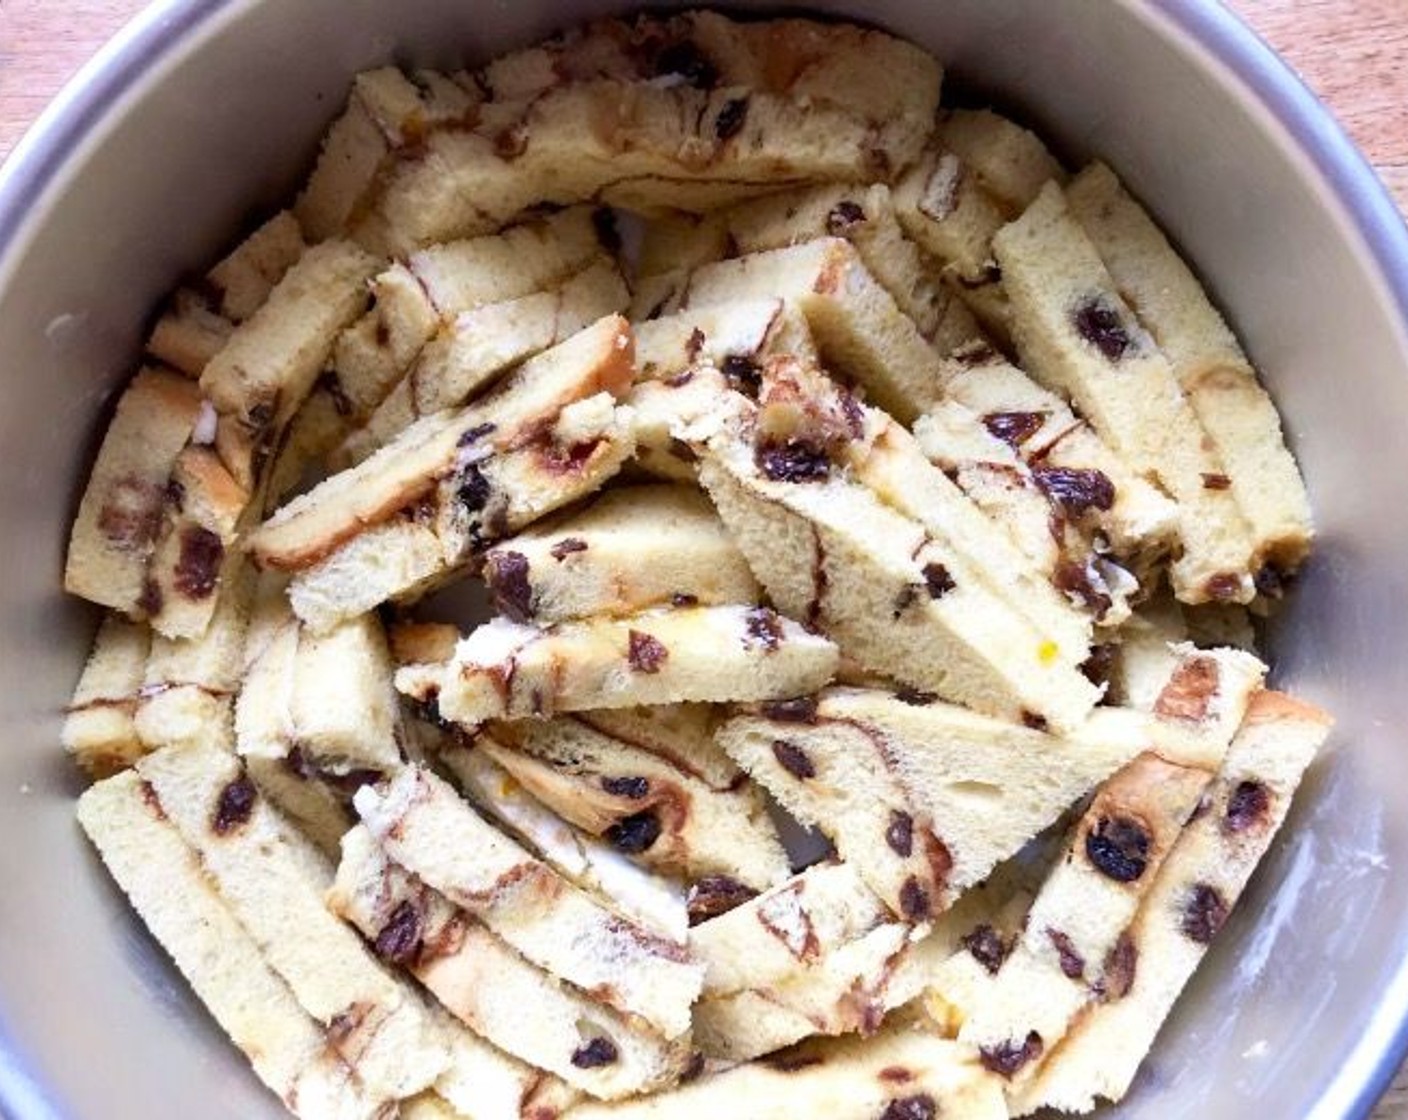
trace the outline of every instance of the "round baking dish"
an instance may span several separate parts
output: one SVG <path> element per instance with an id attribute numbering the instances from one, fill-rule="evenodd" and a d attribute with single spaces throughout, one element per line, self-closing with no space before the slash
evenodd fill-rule
<path id="1" fill-rule="evenodd" d="M 1212 0 L 876 0 L 863 5 L 833 0 L 810 7 L 870 19 L 935 51 L 959 77 L 1042 127 L 1074 160 L 1095 152 L 1108 159 L 1183 245 L 1230 314 L 1280 403 L 1316 505 L 1321 547 L 1271 637 L 1279 682 L 1336 712 L 1340 727 L 1304 789 L 1288 827 L 1162 1037 L 1120 1116 L 1365 1116 L 1408 1047 L 1408 879 L 1394 873 L 1408 858 L 1408 769 L 1399 740 L 1408 712 L 1408 232 L 1369 168 L 1315 100 L 1265 47 Z M 132 368 L 148 311 L 182 273 L 213 257 L 250 210 L 270 206 L 294 187 L 355 71 L 390 58 L 439 65 L 477 61 L 563 26 L 625 7 L 606 0 L 400 0 L 168 0 L 153 6 L 81 74 L 17 150 L 0 180 L 0 440 L 6 459 L 0 491 L 0 729 L 0 1113 L 18 1118 L 243 1117 L 283 1115 L 216 1031 L 102 872 L 72 821 L 72 796 L 81 783 L 56 744 L 59 718 L 81 664 L 93 617 L 58 592 L 63 544 L 106 398 Z"/>

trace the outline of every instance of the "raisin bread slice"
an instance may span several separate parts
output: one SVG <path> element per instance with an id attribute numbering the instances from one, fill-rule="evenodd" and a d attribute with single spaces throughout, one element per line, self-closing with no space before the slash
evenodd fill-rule
<path id="1" fill-rule="evenodd" d="M 402 150 L 418 148 L 430 128 L 467 118 L 482 97 L 472 79 L 460 80 L 425 69 L 409 77 L 391 66 L 361 73 L 355 78 L 346 108 L 325 137 L 315 169 L 295 204 L 295 214 L 312 239 L 321 240 L 345 233 L 374 192 L 374 188 Z"/>
<path id="2" fill-rule="evenodd" d="M 756 368 L 769 355 L 781 353 L 808 353 L 813 345 L 804 321 L 780 298 L 757 298 L 706 306 L 649 319 L 636 325 L 638 380 L 672 380 L 699 366 L 712 366 L 731 375 L 734 381 L 756 381 Z"/>
<path id="3" fill-rule="evenodd" d="M 1066 183 L 1066 172 L 1035 133 L 989 109 L 955 109 L 941 115 L 936 132 L 939 143 L 958 156 L 984 193 L 996 203 L 1008 219 L 1016 218 L 1033 202 L 1047 182 Z"/>
<path id="4" fill-rule="evenodd" d="M 168 370 L 144 367 L 124 391 L 103 440 L 71 531 L 64 576 L 64 590 L 140 620 L 152 613 L 147 591 L 147 565 L 162 529 L 171 497 L 169 482 L 177 459 L 191 438 L 201 413 L 201 393 L 189 379 Z"/>
<path id="5" fill-rule="evenodd" d="M 816 1040 L 767 1061 L 750 1063 L 699 1079 L 665 1094 L 617 1104 L 588 1104 L 572 1109 L 563 1120 L 657 1120 L 696 1115 L 747 1117 L 751 1120 L 790 1120 L 801 1111 L 820 1111 L 833 1120 L 864 1120 L 943 1116 L 947 1120 L 1001 1120 L 1006 1114 L 999 1083 L 982 1069 L 969 1049 L 923 1032 L 896 1027 L 868 1040 Z"/>
<path id="6" fill-rule="evenodd" d="M 327 1030 L 331 1047 L 357 1072 L 369 1089 L 393 1100 L 412 1095 L 432 1085 L 447 1065 L 446 1048 L 414 992 L 382 968 L 354 935 L 324 907 L 323 894 L 332 881 L 332 868 L 259 797 L 235 755 L 212 744 L 164 750 L 145 757 L 137 767 L 152 800 L 197 854 L 218 892 L 308 1013 Z"/>
<path id="7" fill-rule="evenodd" d="M 478 628 L 457 646 L 453 660 L 439 665 L 412 665 L 397 672 L 397 689 L 419 701 L 435 697 L 443 717 L 468 727 L 487 720 L 550 716 L 554 713 L 690 701 L 722 702 L 786 697 L 810 692 L 830 680 L 838 664 L 836 645 L 762 606 L 664 607 L 621 619 L 594 619 L 541 628 L 525 626 L 500 618 Z"/>
<path id="8" fill-rule="evenodd" d="M 150 628 L 108 612 L 101 622 L 64 719 L 60 736 L 63 747 L 91 777 L 100 778 L 126 768 L 146 751 L 133 722 L 151 643 Z"/>
<path id="9" fill-rule="evenodd" d="M 1249 528 L 1229 490 L 1219 488 L 1224 469 L 1216 451 L 1205 446 L 1202 428 L 1176 381 L 1171 365 L 1135 319 L 1094 247 L 1068 211 L 1060 188 L 1051 183 L 1022 217 L 1002 230 L 994 240 L 1006 289 L 1013 302 L 1017 339 L 1027 369 L 1047 386 L 1068 396 L 1109 444 L 1136 469 L 1161 485 L 1179 503 L 1181 552 L 1171 567 L 1174 589 L 1181 601 L 1249 601 L 1255 592 L 1251 569 L 1254 549 Z"/>
<path id="10" fill-rule="evenodd" d="M 703 266 L 692 274 L 680 300 L 680 309 L 691 310 L 737 300 L 780 298 L 793 302 L 805 315 L 823 359 L 838 372 L 864 385 L 873 401 L 905 424 L 939 403 L 941 388 L 940 357 L 912 321 L 899 308 L 888 291 L 871 275 L 854 246 L 845 239 L 830 237 L 787 248 L 771 250 Z"/>
<path id="11" fill-rule="evenodd" d="M 412 505 L 447 477 L 482 469 L 476 461 L 523 444 L 566 406 L 603 391 L 622 394 L 633 377 L 633 339 L 626 322 L 611 315 L 529 362 L 482 400 L 458 412 L 426 417 L 372 457 L 332 477 L 286 505 L 251 535 L 248 546 L 260 564 L 293 571 L 311 566 L 360 533 Z"/>
<path id="12" fill-rule="evenodd" d="M 407 968 L 461 1023 L 496 1047 L 586 1093 L 610 1100 L 675 1083 L 689 1061 L 688 1036 L 667 1042 L 635 1018 L 625 1016 L 534 966 L 472 916 L 388 857 L 366 827 L 356 827 L 344 837 L 342 861 L 328 899 L 329 908 L 357 928 L 386 963 Z"/>
<path id="13" fill-rule="evenodd" d="M 78 821 L 143 923 L 168 954 L 224 1032 L 247 1057 L 260 1080 L 273 1091 L 293 1114 L 308 1120 L 371 1120 L 382 1115 L 387 1098 L 368 1092 L 349 1065 L 329 1049 L 324 1027 L 307 1014 L 207 878 L 198 859 L 149 794 L 149 788 L 135 772 L 127 771 L 89 787 L 78 799 Z"/>
<path id="14" fill-rule="evenodd" d="M 752 604 L 761 594 L 745 562 L 708 501 L 697 489 L 675 485 L 627 487 L 604 494 L 584 509 L 504 541 L 487 551 L 482 572 L 499 612 L 515 621 L 548 624 L 580 618 L 624 616 L 663 604 Z"/>
<path id="15" fill-rule="evenodd" d="M 1264 690 L 1256 696 L 1218 774 L 1158 872 L 1126 937 L 1125 967 L 1103 972 L 1104 1000 L 1092 1006 L 1024 1088 L 1012 1098 L 1013 1115 L 1025 1115 L 1047 1105 L 1070 1113 L 1091 1110 L 1099 1097 L 1116 1102 L 1123 1097 L 1177 997 L 1203 957 L 1281 826 L 1303 773 L 1328 734 L 1332 722 L 1326 713 L 1284 694 Z"/>
<path id="16" fill-rule="evenodd" d="M 226 345 L 236 325 L 212 308 L 210 300 L 199 292 L 184 287 L 176 290 L 167 301 L 146 342 L 146 353 L 158 363 L 198 380 L 206 365 Z"/>
<path id="17" fill-rule="evenodd" d="M 1278 576 L 1295 570 L 1308 553 L 1313 536 L 1310 504 L 1300 472 L 1286 446 L 1277 409 L 1236 339 L 1185 262 L 1178 255 L 1151 217 L 1129 196 L 1107 166 L 1096 163 L 1082 171 L 1067 189 L 1071 213 L 1094 243 L 1121 292 L 1167 356 L 1193 410 L 1223 466 L 1233 496 L 1249 524 L 1256 550 L 1256 569 L 1268 564 Z"/>
<path id="18" fill-rule="evenodd" d="M 865 414 L 841 405 L 825 424 L 809 416 L 807 432 L 772 440 L 758 419 L 785 425 L 791 410 L 755 413 L 747 400 L 734 393 L 729 416 L 713 414 L 693 431 L 691 441 L 702 457 L 700 478 L 760 582 L 782 610 L 832 633 L 843 651 L 870 669 L 974 707 L 1019 720 L 1024 712 L 1062 728 L 1079 722 L 1095 701 L 1095 690 L 1075 669 L 1085 653 L 1050 640 L 994 593 L 984 580 L 969 577 L 969 569 L 950 543 L 886 505 L 872 490 L 835 469 L 820 435 L 842 448 L 858 435 Z"/>
<path id="19" fill-rule="evenodd" d="M 317 632 L 390 601 L 410 602 L 451 579 L 486 546 L 575 501 L 588 497 L 616 474 L 629 459 L 634 446 L 631 409 L 617 406 L 609 393 L 565 406 L 552 423 L 528 432 L 520 445 L 476 460 L 474 450 L 465 451 L 463 465 L 437 483 L 434 492 L 382 522 L 352 536 L 324 558 L 294 575 L 289 596 L 299 617 Z"/>
<path id="20" fill-rule="evenodd" d="M 718 743 L 802 823 L 823 830 L 895 914 L 919 922 L 943 912 L 965 890 L 1057 818 L 1070 804 L 1150 744 L 1150 720 L 1139 713 L 1097 707 L 1080 727 L 1064 735 L 1044 733 L 908 693 L 904 698 L 874 689 L 834 688 L 809 701 L 763 707 L 758 715 L 740 715 L 720 729 Z"/>
<path id="21" fill-rule="evenodd" d="M 583 990 L 624 1014 L 638 1015 L 668 1038 L 677 1038 L 689 1029 L 689 1009 L 702 984 L 702 968 L 681 948 L 615 916 L 483 820 L 448 784 L 421 767 L 406 767 L 383 788 L 363 787 L 354 800 L 361 819 L 391 859 L 485 923 L 487 927 L 540 968 Z"/>
<path id="22" fill-rule="evenodd" d="M 515 365 L 562 342 L 604 316 L 624 310 L 630 295 L 615 263 L 603 256 L 554 288 L 459 312 L 424 345 L 409 370 L 358 428 L 348 434 L 334 459 L 339 464 L 361 461 L 424 415 L 462 405 Z"/>
<path id="23" fill-rule="evenodd" d="M 693 883 L 706 879 L 726 879 L 753 891 L 764 890 L 788 876 L 788 861 L 758 789 L 746 780 L 735 788 L 718 789 L 656 755 L 601 733 L 568 716 L 560 719 L 495 725 L 478 747 L 535 797 L 566 820 L 645 864 Z"/>
<path id="24" fill-rule="evenodd" d="M 1120 939 L 1209 782 L 1207 769 L 1178 766 L 1146 751 L 1103 784 L 1072 833 L 1066 852 L 1041 888 L 1027 916 L 1022 935 L 992 979 L 965 1012 L 958 1040 L 977 1048 L 986 1067 L 1006 1080 L 1009 1095 L 1020 1094 L 1044 1055 L 1052 1051 L 1098 992 L 1099 976 L 1118 971 L 1127 952 Z"/>

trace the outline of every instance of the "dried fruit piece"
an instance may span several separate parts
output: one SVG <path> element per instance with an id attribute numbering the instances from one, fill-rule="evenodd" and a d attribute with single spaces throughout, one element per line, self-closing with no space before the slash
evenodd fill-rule
<path id="1" fill-rule="evenodd" d="M 1147 866 L 1151 840 L 1148 831 L 1142 824 L 1128 817 L 1101 818 L 1087 836 L 1085 846 L 1087 855 L 1094 866 L 1106 876 L 1118 882 L 1133 882 L 1143 874 Z"/>

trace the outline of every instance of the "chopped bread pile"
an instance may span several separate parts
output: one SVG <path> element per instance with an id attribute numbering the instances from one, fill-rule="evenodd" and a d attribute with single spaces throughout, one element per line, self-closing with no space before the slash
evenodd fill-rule
<path id="1" fill-rule="evenodd" d="M 1180 992 L 1272 842 L 1331 719 L 1266 684 L 1254 626 L 1279 605 L 1312 543 L 1307 494 L 1256 371 L 1189 268 L 1103 163 L 1069 175 L 1030 131 L 988 110 L 941 109 L 939 64 L 904 41 L 849 25 L 689 14 L 595 23 L 467 73 L 373 71 L 359 76 L 299 198 L 169 300 L 109 424 L 72 530 L 64 586 L 107 609 L 63 726 L 63 745 L 95 781 L 77 803 L 80 824 L 150 930 L 263 1082 L 299 1117 L 506 1120 L 794 1116 L 807 1100 L 838 1120 L 993 1120 L 1122 1099 Z"/>

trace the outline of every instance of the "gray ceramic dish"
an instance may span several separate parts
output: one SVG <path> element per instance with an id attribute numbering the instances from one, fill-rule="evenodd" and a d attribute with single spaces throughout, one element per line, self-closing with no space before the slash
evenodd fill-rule
<path id="1" fill-rule="evenodd" d="M 1280 680 L 1341 717 L 1333 744 L 1306 787 L 1286 832 L 1176 1014 L 1120 1116 L 1365 1116 L 1408 1047 L 1408 877 L 1408 768 L 1400 742 L 1408 717 L 1408 236 L 1386 193 L 1325 112 L 1263 45 L 1211 0 L 873 0 L 866 4 L 828 0 L 815 6 L 871 19 L 934 50 L 960 74 L 1048 130 L 1073 158 L 1096 152 L 1108 158 L 1180 239 L 1230 312 L 1282 406 L 1317 507 L 1322 545 L 1273 641 Z M 622 4 L 552 0 L 164 0 L 151 8 L 82 73 L 16 152 L 0 182 L 0 439 L 5 455 L 0 543 L 0 724 L 0 1110 L 19 1119 L 279 1116 L 96 866 L 71 819 L 77 779 L 56 746 L 59 715 L 78 672 L 93 618 L 57 591 L 65 533 L 109 393 L 132 368 L 146 315 L 179 275 L 212 258 L 251 209 L 271 205 L 292 189 L 356 70 L 392 58 L 442 65 L 475 61 Z"/>

